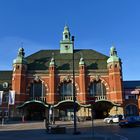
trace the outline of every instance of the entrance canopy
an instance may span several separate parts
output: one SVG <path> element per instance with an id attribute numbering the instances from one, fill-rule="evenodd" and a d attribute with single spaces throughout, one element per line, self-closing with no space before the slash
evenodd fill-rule
<path id="1" fill-rule="evenodd" d="M 44 102 L 36 100 L 30 100 L 32 101 L 27 101 L 23 103 L 23 104 L 18 106 L 17 109 L 21 109 L 29 105 L 33 104 L 37 104 L 43 107 L 44 108 L 48 108 L 49 106 L 49 105 L 44 103 Z"/>
<path id="2" fill-rule="evenodd" d="M 54 108 L 60 108 L 58 109 L 63 108 L 61 109 L 66 108 L 73 108 L 74 107 L 74 101 L 70 100 L 64 100 L 66 101 L 62 101 L 55 105 L 54 104 Z M 79 108 L 81 105 L 77 102 L 75 102 L 76 104 L 76 108 Z"/>

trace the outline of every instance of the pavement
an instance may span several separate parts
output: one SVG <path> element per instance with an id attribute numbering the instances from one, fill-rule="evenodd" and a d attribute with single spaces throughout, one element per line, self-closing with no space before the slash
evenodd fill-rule
<path id="1" fill-rule="evenodd" d="M 14 137 L 14 140 L 35 140 L 39 140 L 37 139 L 44 140 L 72 140 L 70 139 L 77 140 L 87 140 L 85 139 L 92 140 L 111 140 L 111 137 L 109 136 L 97 134 L 91 126 L 91 121 L 89 121 L 77 123 L 77 132 L 80 131 L 80 134 L 73 134 L 74 131 L 73 126 L 73 122 L 69 121 L 57 121 L 55 125 L 64 126 L 66 127 L 66 133 L 64 134 L 48 134 L 46 131 L 45 126 L 45 122 L 23 122 L 25 123 L 19 122 L 10 122 L 6 124 L 2 125 L 0 125 L 0 139 L 5 140 L 13 139 L 11 138 Z M 99 126 L 101 122 L 102 124 L 102 120 L 98 120 L 93 124 L 95 125 L 98 123 Z M 16 138 L 15 136 L 16 134 Z"/>

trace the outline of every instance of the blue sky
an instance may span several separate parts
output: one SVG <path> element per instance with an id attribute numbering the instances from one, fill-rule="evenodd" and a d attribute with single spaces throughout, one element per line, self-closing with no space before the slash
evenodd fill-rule
<path id="1" fill-rule="evenodd" d="M 118 56 L 122 59 L 123 67 L 123 80 L 140 80 L 140 76 L 139 72 L 140 66 L 139 62 L 140 58 L 140 0 L 0 0 L 0 70 L 12 70 L 12 61 L 17 55 L 18 48 L 21 47 L 21 42 L 23 42 L 23 46 L 25 50 L 26 56 L 27 56 L 42 49 L 59 49 L 59 42 L 62 38 L 62 33 L 64 25 L 68 24 L 71 34 L 75 36 L 75 49 L 93 49 L 102 53 L 109 56 L 109 50 L 112 45 L 114 45 L 118 52 Z"/>

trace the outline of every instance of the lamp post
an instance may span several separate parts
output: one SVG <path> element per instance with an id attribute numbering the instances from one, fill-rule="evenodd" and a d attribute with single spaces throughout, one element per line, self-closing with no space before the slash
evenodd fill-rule
<path id="1" fill-rule="evenodd" d="M 72 60 L 73 64 L 73 97 L 74 105 L 73 103 L 74 115 L 74 121 L 73 119 L 74 123 L 74 133 L 72 134 L 79 134 L 79 132 L 77 132 L 77 127 L 76 114 L 77 108 L 76 104 L 76 100 L 75 87 L 75 77 L 74 64 L 74 36 L 72 36 L 73 48 Z"/>
<path id="2" fill-rule="evenodd" d="M 49 108 L 49 124 L 52 124 L 52 105 L 50 105 Z"/>
<path id="3" fill-rule="evenodd" d="M 4 125 L 4 121 L 5 117 L 7 117 L 9 120 L 9 101 L 8 103 L 9 98 L 9 94 L 8 92 L 8 101 L 7 99 L 5 100 L 7 103 L 7 110 L 8 114 L 5 114 L 5 111 L 3 109 L 2 116 L 2 125 Z M 9 92 L 9 84 L 6 82 L 4 82 L 3 85 L 3 90 L 4 88 L 3 95 L 5 94 L 5 97 L 8 91 Z M 5 116 L 5 115 L 6 115 L 7 116 Z M 7 98 L 7 97 L 6 97 L 6 98 Z"/>

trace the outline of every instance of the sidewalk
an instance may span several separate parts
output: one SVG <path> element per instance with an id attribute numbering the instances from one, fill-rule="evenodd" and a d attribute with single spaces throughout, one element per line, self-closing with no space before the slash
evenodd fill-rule
<path id="1" fill-rule="evenodd" d="M 73 132 L 74 131 L 73 126 L 73 122 L 69 121 L 63 121 L 65 122 L 59 121 L 58 122 L 57 120 L 56 125 L 65 126 L 66 128 L 66 134 L 48 134 L 46 131 L 44 122 L 27 122 L 23 123 L 19 122 L 9 122 L 8 124 L 4 124 L 4 126 L 1 126 L 0 124 L 0 139 L 8 140 L 8 136 L 12 139 L 12 135 L 20 135 L 14 140 L 20 140 L 24 139 L 29 140 L 38 140 L 38 138 L 41 140 L 61 140 L 110 140 L 112 139 L 108 136 L 104 136 L 96 133 L 96 131 L 94 131 L 94 137 L 92 134 L 91 122 L 83 122 L 77 123 L 77 131 L 79 131 L 82 133 L 78 135 L 74 135 Z M 3 134 L 3 136 L 1 139 L 1 134 Z M 10 135 L 5 135 L 4 135 L 5 133 Z"/>

